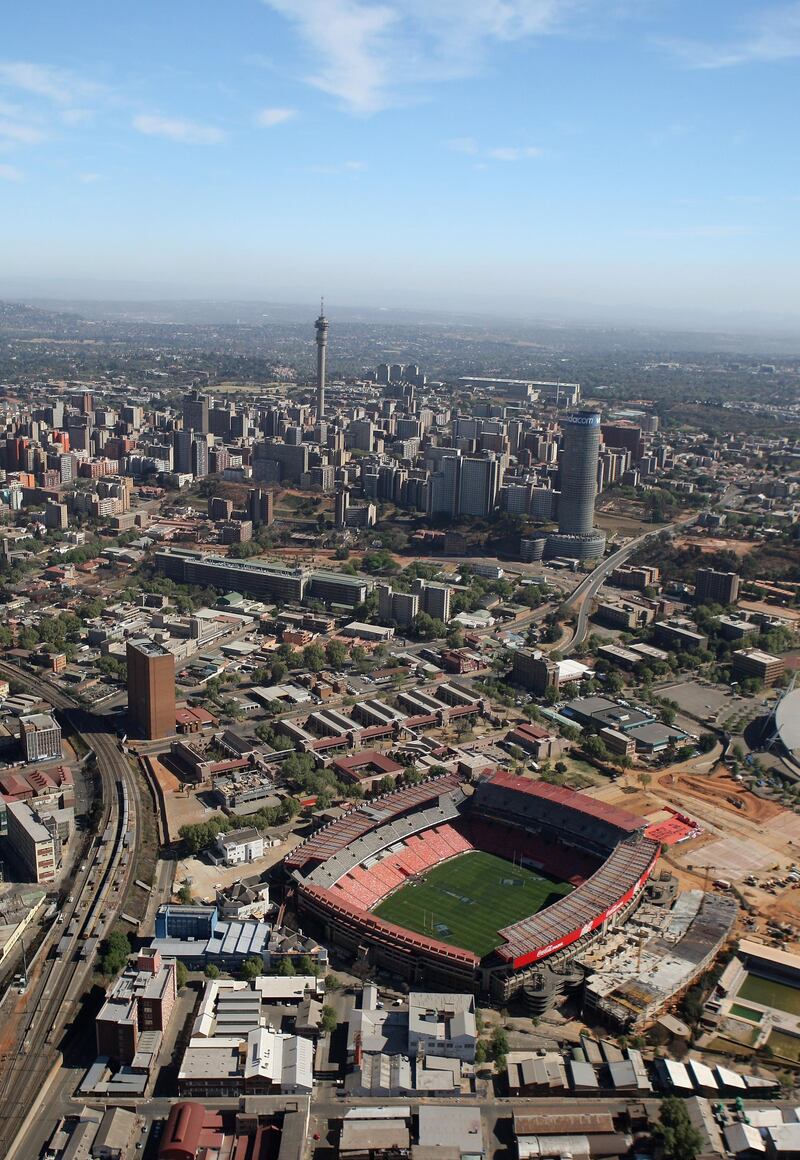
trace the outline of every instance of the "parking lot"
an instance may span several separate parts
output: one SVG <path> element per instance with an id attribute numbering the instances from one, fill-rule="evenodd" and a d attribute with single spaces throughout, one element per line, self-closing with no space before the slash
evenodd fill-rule
<path id="1" fill-rule="evenodd" d="M 746 698 L 733 693 L 730 689 L 698 680 L 688 680 L 659 686 L 657 690 L 659 695 L 676 702 L 680 709 L 710 724 L 721 725 L 731 718 L 735 718 L 748 707 L 754 708 L 756 699 L 751 696 Z"/>

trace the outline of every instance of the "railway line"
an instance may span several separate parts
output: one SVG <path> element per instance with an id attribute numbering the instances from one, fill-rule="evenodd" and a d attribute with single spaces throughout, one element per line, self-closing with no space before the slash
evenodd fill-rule
<path id="1" fill-rule="evenodd" d="M 141 804 L 136 779 L 107 722 L 101 716 L 82 709 L 67 695 L 25 672 L 26 683 L 53 706 L 94 753 L 101 782 L 102 809 L 99 846 L 94 838 L 90 854 L 73 878 L 72 890 L 58 920 L 48 931 L 39 950 L 41 969 L 29 992 L 24 1016 L 17 1030 L 15 1047 L 0 1060 L 0 1156 L 12 1155 L 13 1142 L 58 1058 L 63 1033 L 78 1013 L 93 967 L 93 954 L 83 954 L 87 943 L 91 949 L 109 931 L 121 909 L 135 867 L 134 853 L 141 823 Z M 0 673 L 19 679 L 21 670 L 0 661 Z M 0 1019 L 7 1018 L 0 1008 Z"/>

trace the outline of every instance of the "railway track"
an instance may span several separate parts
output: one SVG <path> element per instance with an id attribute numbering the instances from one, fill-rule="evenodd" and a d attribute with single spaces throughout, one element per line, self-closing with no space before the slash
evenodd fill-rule
<path id="1" fill-rule="evenodd" d="M 67 1027 L 78 1012 L 93 968 L 92 958 L 81 959 L 81 951 L 88 938 L 99 938 L 107 934 L 121 909 L 135 864 L 134 853 L 140 829 L 141 807 L 137 782 L 125 756 L 118 749 L 117 740 L 102 717 L 81 708 L 61 691 L 25 673 L 26 684 L 56 708 L 95 755 L 100 778 L 103 807 L 101 825 L 110 840 L 93 849 L 85 870 L 78 871 L 63 922 L 51 926 L 39 952 L 45 962 L 28 998 L 27 1013 L 16 1036 L 16 1047 L 0 1061 L 0 1156 L 8 1156 L 16 1137 L 47 1078 L 59 1058 L 59 1044 Z M 0 673 L 18 678 L 21 670 L 0 661 Z M 62 954 L 53 957 L 60 942 Z"/>

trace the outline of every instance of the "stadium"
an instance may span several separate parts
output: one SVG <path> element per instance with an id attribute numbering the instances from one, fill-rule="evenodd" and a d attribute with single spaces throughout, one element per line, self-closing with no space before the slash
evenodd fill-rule
<path id="1" fill-rule="evenodd" d="M 381 967 L 411 982 L 479 992 L 501 1003 L 522 990 L 532 1010 L 544 1011 L 556 995 L 583 979 L 571 964 L 576 954 L 625 919 L 638 902 L 660 852 L 660 844 L 645 835 L 647 820 L 571 790 L 497 771 L 484 774 L 473 787 L 450 774 L 392 792 L 352 810 L 312 835 L 284 859 L 296 910 L 321 926 L 325 937 L 366 968 Z"/>

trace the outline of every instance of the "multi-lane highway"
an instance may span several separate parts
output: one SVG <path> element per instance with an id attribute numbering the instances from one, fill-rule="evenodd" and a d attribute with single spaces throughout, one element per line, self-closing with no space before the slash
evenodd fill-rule
<path id="1" fill-rule="evenodd" d="M 659 525 L 632 540 L 603 560 L 598 565 L 573 591 L 562 603 L 562 609 L 570 609 L 580 601 L 576 625 L 571 640 L 567 643 L 559 646 L 559 650 L 563 655 L 567 655 L 583 642 L 586 635 L 589 617 L 591 613 L 593 598 L 613 570 L 621 565 L 649 538 L 671 531 L 674 525 Z"/>
<path id="2" fill-rule="evenodd" d="M 25 673 L 25 685 L 49 702 L 95 754 L 102 787 L 102 816 L 87 859 L 65 888 L 72 890 L 58 920 L 46 934 L 33 970 L 24 1010 L 13 1029 L 14 1047 L 0 1059 L 0 1155 L 11 1156 L 14 1139 L 57 1060 L 62 1033 L 78 1011 L 93 970 L 92 958 L 80 957 L 87 939 L 106 935 L 120 911 L 135 863 L 133 856 L 140 825 L 141 807 L 136 779 L 126 757 L 120 751 L 113 731 L 105 719 L 78 707 L 66 694 Z M 13 1019 L 11 1005 L 16 997 L 13 991 L 6 995 L 0 1017 L 5 1023 Z M 0 661 L 0 673 L 19 680 L 21 671 Z"/>

